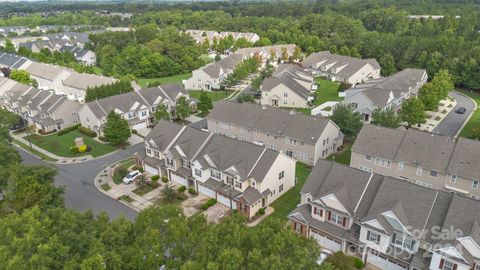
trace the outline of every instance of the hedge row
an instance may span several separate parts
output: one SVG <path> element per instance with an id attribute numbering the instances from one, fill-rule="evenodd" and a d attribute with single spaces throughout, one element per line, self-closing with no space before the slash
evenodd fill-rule
<path id="1" fill-rule="evenodd" d="M 84 134 L 88 136 L 93 138 L 97 136 L 97 133 L 94 131 L 90 129 L 86 128 L 82 126 L 79 126 L 78 129 L 79 132 Z"/>
<path id="2" fill-rule="evenodd" d="M 60 136 L 75 130 L 79 128 L 80 126 L 80 124 L 76 124 L 78 125 L 74 125 L 70 127 L 65 128 L 57 132 L 57 135 Z"/>

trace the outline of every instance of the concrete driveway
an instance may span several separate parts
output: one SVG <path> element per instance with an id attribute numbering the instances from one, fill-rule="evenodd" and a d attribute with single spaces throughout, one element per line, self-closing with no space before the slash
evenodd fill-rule
<path id="1" fill-rule="evenodd" d="M 452 111 L 447 115 L 433 131 L 434 133 L 438 133 L 443 135 L 448 136 L 453 138 L 459 131 L 474 109 L 475 108 L 475 104 L 472 100 L 458 92 L 453 91 L 449 93 L 456 101 L 456 105 Z M 460 114 L 456 113 L 456 110 L 461 107 L 463 107 L 467 110 L 464 114 Z"/>
<path id="2" fill-rule="evenodd" d="M 209 197 L 203 194 L 198 194 L 198 195 L 187 199 L 180 204 L 180 206 L 183 210 L 185 216 L 189 217 L 200 211 L 201 211 L 201 206 L 205 203 L 210 199 Z"/>
<path id="3" fill-rule="evenodd" d="M 202 212 L 206 217 L 207 221 L 215 223 L 217 223 L 229 213 L 230 208 L 222 204 L 217 202 L 217 203 L 203 212 Z"/>

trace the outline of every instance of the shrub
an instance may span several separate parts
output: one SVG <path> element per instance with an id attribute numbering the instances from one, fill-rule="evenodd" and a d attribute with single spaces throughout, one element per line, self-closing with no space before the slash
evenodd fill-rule
<path id="1" fill-rule="evenodd" d="M 355 268 L 359 269 L 363 269 L 365 266 L 365 265 L 361 259 L 356 257 L 353 257 L 353 263 L 355 267 Z"/>
<path id="2" fill-rule="evenodd" d="M 205 210 L 209 208 L 209 207 L 206 202 L 205 204 L 204 202 L 203 206 L 202 204 L 200 208 L 203 210 Z"/>
<path id="3" fill-rule="evenodd" d="M 87 145 L 83 144 L 85 145 L 83 145 L 79 147 L 78 148 L 78 152 L 83 153 L 87 151 Z"/>
<path id="4" fill-rule="evenodd" d="M 207 205 L 210 207 L 216 204 L 217 202 L 217 200 L 212 198 L 207 201 Z"/>
<path id="5" fill-rule="evenodd" d="M 166 176 L 162 176 L 162 182 L 167 183 L 168 182 L 168 178 Z"/>
<path id="6" fill-rule="evenodd" d="M 136 165 L 135 164 L 132 168 L 132 170 L 140 170 L 141 167 Z"/>
<path id="7" fill-rule="evenodd" d="M 265 208 L 261 208 L 257 211 L 256 215 L 261 216 L 265 214 Z"/>
<path id="8" fill-rule="evenodd" d="M 80 124 L 76 124 L 78 125 L 74 125 L 70 127 L 68 127 L 58 131 L 57 134 L 59 136 L 60 136 L 75 130 L 79 128 L 80 126 Z"/>
<path id="9" fill-rule="evenodd" d="M 188 197 L 183 193 L 177 193 L 176 196 L 177 199 L 182 200 L 184 200 Z"/>
<path id="10" fill-rule="evenodd" d="M 99 140 L 103 142 L 109 142 L 109 140 L 103 136 L 99 136 Z"/>
<path id="11" fill-rule="evenodd" d="M 134 134 L 138 134 L 138 131 L 136 129 L 132 129 L 132 133 Z"/>
<path id="12" fill-rule="evenodd" d="M 152 177 L 151 175 L 151 180 L 155 182 L 159 180 L 160 176 L 158 175 L 153 175 Z"/>
<path id="13" fill-rule="evenodd" d="M 181 186 L 176 190 L 180 193 L 182 193 L 186 191 L 186 186 Z"/>
<path id="14" fill-rule="evenodd" d="M 115 175 L 116 175 L 122 178 L 126 176 L 129 172 L 126 167 L 120 166 L 119 166 L 115 169 L 114 174 Z"/>
<path id="15" fill-rule="evenodd" d="M 143 167 L 139 167 L 138 169 L 142 174 L 144 172 L 144 168 Z"/>
<path id="16" fill-rule="evenodd" d="M 188 188 L 188 192 L 193 195 L 196 195 L 197 193 L 193 187 L 189 187 L 191 188 Z"/>
<path id="17" fill-rule="evenodd" d="M 78 154 L 79 152 L 79 148 L 75 146 L 71 146 L 73 147 L 70 147 L 70 152 L 73 154 Z"/>
<path id="18" fill-rule="evenodd" d="M 97 136 L 97 133 L 94 131 L 90 129 L 86 128 L 82 126 L 80 126 L 79 128 L 78 126 L 78 131 L 81 133 L 93 138 Z"/>

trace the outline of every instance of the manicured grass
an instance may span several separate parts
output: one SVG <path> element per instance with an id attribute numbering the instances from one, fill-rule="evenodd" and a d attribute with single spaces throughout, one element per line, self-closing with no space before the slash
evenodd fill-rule
<path id="1" fill-rule="evenodd" d="M 459 135 L 460 136 L 469 138 L 473 138 L 472 131 L 475 128 L 480 126 L 480 93 L 478 92 L 472 92 L 464 90 L 457 90 L 460 92 L 468 96 L 474 100 L 477 104 L 477 109 L 473 113 L 471 117 L 467 123 L 461 131 Z"/>
<path id="2" fill-rule="evenodd" d="M 40 152 L 35 149 L 29 147 L 29 146 L 18 140 L 14 139 L 14 143 L 21 147 L 27 151 L 30 152 L 40 158 L 44 160 L 50 161 L 54 162 L 58 160 L 53 158 L 52 158 Z"/>
<path id="3" fill-rule="evenodd" d="M 101 188 L 105 191 L 109 191 L 111 188 L 111 186 L 107 183 L 103 184 L 102 183 Z"/>
<path id="4" fill-rule="evenodd" d="M 338 101 L 342 100 L 342 98 L 338 96 L 338 88 L 340 84 L 337 82 L 332 81 L 323 79 L 319 77 L 318 77 L 314 80 L 316 80 L 318 87 L 316 91 L 316 96 L 313 102 L 313 105 L 316 106 L 320 105 L 328 101 Z"/>
<path id="5" fill-rule="evenodd" d="M 311 170 L 310 166 L 300 162 L 296 162 L 296 177 L 297 181 L 295 186 L 284 194 L 270 205 L 272 207 L 275 209 L 274 213 L 269 217 L 277 217 L 286 220 L 289 213 L 296 208 L 296 207 L 300 202 L 300 191 L 309 175 Z"/>
<path id="6" fill-rule="evenodd" d="M 132 191 L 134 193 L 140 196 L 142 196 L 150 192 L 156 188 L 160 186 L 159 185 L 158 183 L 149 183 L 142 187 L 139 187 Z"/>
<path id="7" fill-rule="evenodd" d="M 134 201 L 130 196 L 126 195 L 123 195 L 119 197 L 119 199 L 127 202 L 130 203 Z"/>
<path id="8" fill-rule="evenodd" d="M 91 155 L 94 157 L 101 156 L 109 153 L 117 149 L 114 145 L 100 143 L 85 135 L 81 133 L 77 130 L 75 130 L 60 136 L 54 134 L 43 136 L 36 134 L 29 135 L 32 143 L 58 156 L 65 157 L 78 157 L 87 155 Z M 83 137 L 85 144 L 89 145 L 93 149 L 89 152 L 75 154 L 70 151 L 70 147 L 75 146 L 74 140 L 78 137 Z"/>
<path id="9" fill-rule="evenodd" d="M 341 152 L 339 153 L 333 154 L 326 158 L 329 160 L 333 160 L 336 162 L 348 165 L 350 164 L 351 156 L 351 148 L 353 144 L 353 142 L 349 141 L 344 141 Z"/>
<path id="10" fill-rule="evenodd" d="M 190 73 L 185 73 L 187 74 L 183 74 L 166 77 L 158 78 L 142 78 L 138 80 L 139 85 L 144 88 L 149 86 L 149 84 L 153 83 L 158 82 L 161 84 L 172 84 L 177 83 L 181 84 L 183 79 L 184 80 L 189 78 L 193 75 Z"/>
<path id="11" fill-rule="evenodd" d="M 234 92 L 232 91 L 226 90 L 224 91 L 208 91 L 206 92 L 212 101 L 212 102 L 227 98 L 229 96 Z M 199 99 L 200 95 L 202 91 L 198 90 L 193 90 L 195 91 L 189 91 L 189 96 L 192 98 Z"/>

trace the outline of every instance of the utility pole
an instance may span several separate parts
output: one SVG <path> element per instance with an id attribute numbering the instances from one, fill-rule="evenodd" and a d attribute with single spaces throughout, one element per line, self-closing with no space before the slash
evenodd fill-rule
<path id="1" fill-rule="evenodd" d="M 27 139 L 29 143 L 30 148 L 33 148 L 32 145 L 28 129 L 28 124 L 26 120 L 26 116 L 25 114 L 25 118 L 22 113 L 20 114 L 24 123 L 25 128 L 27 136 Z"/>

